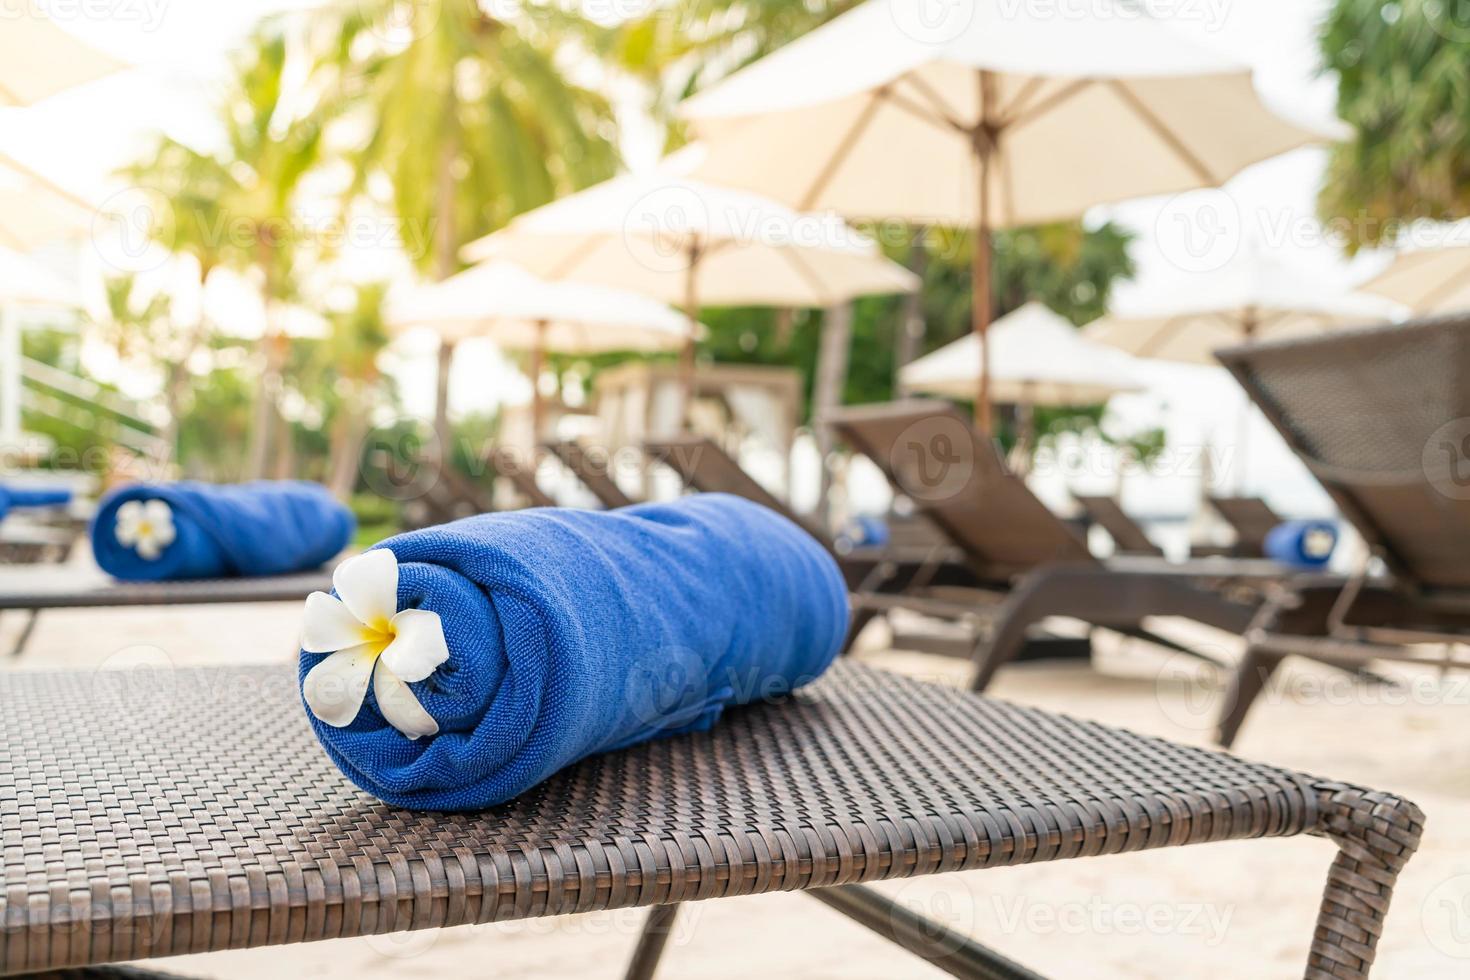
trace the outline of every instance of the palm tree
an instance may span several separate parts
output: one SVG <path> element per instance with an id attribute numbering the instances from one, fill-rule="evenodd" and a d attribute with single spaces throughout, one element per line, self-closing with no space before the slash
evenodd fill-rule
<path id="1" fill-rule="evenodd" d="M 376 359 L 390 340 L 383 312 L 388 287 L 383 282 L 356 286 L 353 307 L 329 317 L 331 332 L 320 348 L 317 366 L 319 381 L 306 386 L 330 399 L 330 443 L 327 485 L 340 499 L 347 499 L 357 483 L 362 441 L 367 432 L 370 411 L 373 405 L 381 402 L 386 382 Z"/>
<path id="2" fill-rule="evenodd" d="M 124 361 L 138 361 L 161 370 L 163 377 L 162 395 L 168 419 L 159 436 L 169 453 L 176 454 L 180 421 L 188 391 L 188 362 L 202 347 L 203 334 L 200 324 L 180 324 L 174 318 L 170 296 L 160 291 L 144 297 L 138 290 L 136 276 L 124 275 L 104 280 L 106 315 L 98 324 L 104 338 Z"/>
<path id="3" fill-rule="evenodd" d="M 339 98 L 363 112 L 366 136 L 353 154 L 359 193 L 376 173 L 387 176 L 400 236 L 418 270 L 439 280 L 461 269 L 457 254 L 462 244 L 503 226 L 515 215 L 612 175 L 617 166 L 612 111 L 603 96 L 566 79 L 555 56 L 566 35 L 567 15 L 528 4 L 514 21 L 498 19 L 473 2 L 403 4 L 392 0 L 359 0 L 329 22 L 323 62 L 339 73 Z M 447 370 L 453 347 L 441 346 L 435 427 L 441 439 L 447 440 Z"/>
<path id="4" fill-rule="evenodd" d="M 1465 82 L 1470 63 L 1470 38 L 1463 23 L 1455 20 L 1460 4 L 1438 0 L 1407 0 L 1389 5 L 1376 0 L 1338 0 L 1324 22 L 1319 41 L 1325 68 L 1338 77 L 1337 114 L 1354 128 L 1352 137 L 1333 146 L 1318 206 L 1324 220 L 1344 232 L 1348 249 L 1392 243 L 1406 224 L 1418 220 L 1452 221 L 1470 216 L 1470 92 Z"/>
<path id="5" fill-rule="evenodd" d="M 145 159 L 124 171 L 134 182 L 167 198 L 171 206 L 151 230 L 174 253 L 189 255 L 197 262 L 201 287 L 215 268 L 227 266 L 253 271 L 262 292 L 269 321 L 273 307 L 294 298 L 297 284 L 295 269 L 302 243 L 294 207 L 296 194 L 305 175 L 322 160 L 322 135 L 326 120 L 317 101 L 286 83 L 291 49 L 282 19 L 263 20 L 235 67 L 226 97 L 217 109 L 221 135 L 218 148 L 207 153 L 161 134 Z M 277 405 L 289 340 L 269 322 L 261 341 L 261 370 L 247 455 L 246 475 L 263 476 L 273 437 L 282 439 Z"/>

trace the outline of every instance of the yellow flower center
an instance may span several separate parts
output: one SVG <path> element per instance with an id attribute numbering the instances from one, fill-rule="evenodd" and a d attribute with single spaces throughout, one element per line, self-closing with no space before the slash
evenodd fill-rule
<path id="1" fill-rule="evenodd" d="M 396 637 L 396 631 L 389 619 L 384 617 L 377 617 L 371 622 L 361 626 L 361 642 L 368 646 L 371 655 L 375 658 L 379 656 Z"/>

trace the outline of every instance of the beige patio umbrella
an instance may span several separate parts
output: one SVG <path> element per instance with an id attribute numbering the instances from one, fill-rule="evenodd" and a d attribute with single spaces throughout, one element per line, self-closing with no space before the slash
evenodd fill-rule
<path id="1" fill-rule="evenodd" d="M 33 104 L 69 88 L 90 82 L 126 67 L 124 63 L 80 40 L 57 25 L 43 14 L 44 5 L 28 3 L 18 10 L 8 4 L 17 15 L 0 18 L 0 106 L 21 107 Z"/>
<path id="2" fill-rule="evenodd" d="M 533 429 L 539 439 L 545 407 L 538 383 L 546 351 L 581 354 L 623 350 L 678 350 L 684 347 L 691 331 L 688 320 L 665 304 L 625 290 L 574 283 L 549 283 L 510 263 L 490 260 L 439 282 L 394 297 L 387 308 L 387 324 L 396 332 L 425 326 L 451 342 L 481 336 L 508 350 L 530 351 L 533 398 Z"/>
<path id="3" fill-rule="evenodd" d="M 547 281 L 576 281 L 619 288 L 681 306 L 692 324 L 700 305 L 769 305 L 783 307 L 826 307 L 864 295 L 904 292 L 918 288 L 916 276 L 883 256 L 874 242 L 835 218 L 804 215 L 761 196 L 690 179 L 685 174 L 702 159 L 702 148 L 695 146 L 676 154 L 651 173 L 617 177 L 524 214 L 499 231 L 469 244 L 463 251 L 465 259 L 507 258 Z M 686 409 L 693 390 L 694 342 L 686 333 L 683 374 Z"/>
<path id="4" fill-rule="evenodd" d="M 1407 307 L 1415 313 L 1430 314 L 1470 309 L 1470 246 L 1446 246 L 1413 250 L 1399 254 L 1384 271 L 1359 288 L 1363 292 L 1385 297 Z"/>
<path id="5" fill-rule="evenodd" d="M 991 230 L 1075 217 L 1091 206 L 1136 197 L 1218 185 L 1245 166 L 1318 138 L 1272 114 L 1257 97 L 1248 67 L 1188 41 L 1158 19 L 1097 4 L 1059 15 L 1055 9 L 1004 0 L 926 6 L 923 0 L 871 0 L 688 100 L 681 111 L 711 150 L 698 178 L 762 192 L 801 210 L 832 211 L 851 218 L 894 219 L 975 229 L 973 328 L 978 337 L 977 424 L 989 429 L 990 371 L 985 336 L 991 319 Z"/>
<path id="6" fill-rule="evenodd" d="M 1216 271 L 1182 274 L 1084 328 L 1086 338 L 1140 357 L 1214 365 L 1214 350 L 1259 340 L 1308 335 L 1342 328 L 1384 322 L 1402 317 L 1403 307 L 1381 296 L 1342 291 L 1341 287 L 1251 249 Z"/>
<path id="7" fill-rule="evenodd" d="M 0 154 L 0 247 L 24 251 L 52 242 L 82 238 L 89 234 L 97 212 L 95 206 L 10 157 Z"/>

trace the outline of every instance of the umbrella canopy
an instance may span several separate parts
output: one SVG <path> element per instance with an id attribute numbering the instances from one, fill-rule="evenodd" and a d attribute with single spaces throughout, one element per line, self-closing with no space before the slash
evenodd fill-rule
<path id="1" fill-rule="evenodd" d="M 1343 291 L 1340 287 L 1253 251 L 1244 253 L 1218 271 L 1182 274 L 1158 290 L 1085 327 L 1085 337 L 1141 357 L 1214 365 L 1214 350 L 1256 340 L 1304 335 L 1392 320 L 1402 315 L 1402 307 L 1382 297 Z"/>
<path id="2" fill-rule="evenodd" d="M 698 146 L 677 153 L 652 173 L 620 176 L 526 213 L 501 230 L 468 245 L 462 254 L 471 261 L 504 257 L 545 279 L 578 281 L 626 289 L 692 310 L 697 304 L 808 307 L 830 306 L 862 295 L 912 291 L 919 283 L 911 272 L 883 257 L 874 242 L 836 219 L 803 215 L 758 195 L 689 179 L 684 173 L 705 157 Z"/>
<path id="3" fill-rule="evenodd" d="M 1143 390 L 1134 359 L 1118 350 L 1088 340 L 1073 325 L 1040 302 L 1030 302 L 992 323 L 989 334 L 992 362 L 992 396 L 997 403 L 1039 406 L 1096 404 L 1118 393 Z M 978 368 L 977 337 L 972 333 L 904 366 L 899 374 L 904 388 L 963 400 L 974 396 Z"/>
<path id="4" fill-rule="evenodd" d="M 1361 287 L 1361 291 L 1384 297 L 1407 307 L 1416 313 L 1428 314 L 1470 309 L 1470 246 L 1448 246 L 1415 250 L 1399 254 L 1384 271 Z"/>
<path id="5" fill-rule="evenodd" d="M 35 4 L 27 4 L 19 16 L 4 18 L 4 30 L 0 32 L 0 106 L 28 106 L 66 89 L 92 81 L 125 67 L 122 62 L 81 41 L 46 18 Z"/>
<path id="6" fill-rule="evenodd" d="M 491 261 L 471 268 L 433 285 L 418 288 L 393 299 L 386 310 L 389 326 L 396 331 L 427 326 L 451 341 L 484 336 L 504 349 L 521 350 L 541 349 L 573 354 L 620 350 L 677 350 L 684 344 L 689 331 L 687 320 L 665 304 L 622 290 L 576 283 L 548 283 L 509 263 Z"/>
<path id="7" fill-rule="evenodd" d="M 688 100 L 681 110 L 712 148 L 697 177 L 765 193 L 801 210 L 831 210 L 848 217 L 892 219 L 975 228 L 978 240 L 974 255 L 974 330 L 981 335 L 977 417 L 987 426 L 988 369 L 983 336 L 990 319 L 990 230 L 1073 217 L 1094 205 L 1135 197 L 1218 185 L 1246 165 L 1317 139 L 1317 135 L 1274 116 L 1259 100 L 1248 67 L 1188 41 L 1158 20 L 1097 6 L 1065 16 L 1039 5 L 993 0 L 948 5 L 936 20 L 914 0 L 871 0 Z"/>
<path id="8" fill-rule="evenodd" d="M 38 263 L 17 253 L 0 248 L 0 307 L 13 305 L 69 307 L 80 306 L 77 289 Z"/>
<path id="9" fill-rule="evenodd" d="M 56 241 L 81 238 L 88 234 L 96 217 L 96 208 L 80 197 L 62 188 L 9 157 L 0 153 L 0 247 L 24 251 Z"/>

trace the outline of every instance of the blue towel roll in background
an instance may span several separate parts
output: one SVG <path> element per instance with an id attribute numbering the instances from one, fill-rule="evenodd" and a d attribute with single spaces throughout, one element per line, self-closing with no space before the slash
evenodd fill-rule
<path id="1" fill-rule="evenodd" d="M 1267 557 L 1288 565 L 1309 569 L 1323 568 L 1327 565 L 1338 539 L 1338 531 L 1334 523 L 1318 520 L 1297 520 L 1285 522 L 1271 529 L 1265 538 L 1263 549 Z"/>
<path id="2" fill-rule="evenodd" d="M 5 517 L 12 509 L 58 507 L 69 504 L 73 498 L 72 490 L 64 487 L 31 487 L 11 485 L 0 485 L 0 518 Z"/>
<path id="3" fill-rule="evenodd" d="M 766 508 L 727 494 L 700 494 L 670 503 L 637 505 L 612 511 L 541 509 L 477 516 L 385 540 L 399 562 L 398 609 L 422 608 L 440 615 L 450 658 L 410 689 L 439 726 L 439 733 L 412 741 L 386 723 L 370 690 L 354 721 L 338 729 L 307 713 L 329 756 L 358 787 L 391 804 L 430 810 L 474 810 L 509 800 L 579 758 L 652 738 L 711 727 L 727 705 L 782 695 L 824 672 L 840 649 L 848 624 L 847 592 L 835 561 L 806 531 Z M 324 655 L 301 653 L 301 680 Z"/>
<path id="4" fill-rule="evenodd" d="M 116 578 L 132 580 L 190 579 L 273 575 L 309 570 L 330 561 L 350 543 L 356 525 L 352 513 L 319 484 L 302 481 L 260 481 L 236 485 L 216 485 L 194 482 L 128 485 L 112 492 L 101 501 L 91 529 L 92 548 L 98 565 Z M 151 560 L 117 540 L 118 510 L 131 501 L 143 502 L 161 500 L 170 507 L 174 538 Z"/>

